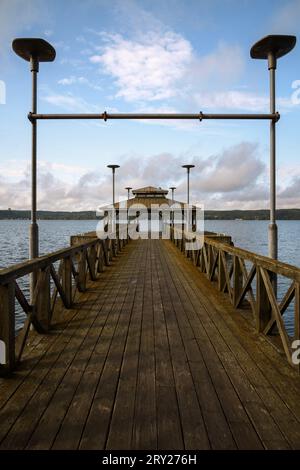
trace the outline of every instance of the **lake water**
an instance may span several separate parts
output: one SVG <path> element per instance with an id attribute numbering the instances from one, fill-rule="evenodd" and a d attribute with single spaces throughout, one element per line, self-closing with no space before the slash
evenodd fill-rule
<path id="1" fill-rule="evenodd" d="M 264 255 L 268 254 L 268 221 L 252 221 L 234 220 L 230 221 L 213 220 L 205 222 L 205 230 L 225 233 L 232 236 L 233 241 L 236 246 Z M 24 261 L 28 258 L 28 232 L 29 220 L 0 220 L 0 268 Z M 67 220 L 59 221 L 40 220 L 39 224 L 40 238 L 40 255 L 45 254 L 69 245 L 70 236 L 79 233 L 95 230 L 97 221 L 93 220 L 84 221 L 80 220 L 72 221 Z M 279 233 L 279 260 L 300 267 L 300 221 L 278 221 Z M 285 321 L 289 331 L 292 331 L 293 311 L 291 307 L 286 315 Z M 279 299 L 288 287 L 285 278 L 279 278 Z M 24 320 L 24 315 L 18 310 L 16 321 L 17 328 L 19 328 Z M 28 295 L 28 279 L 19 282 L 22 288 Z"/>

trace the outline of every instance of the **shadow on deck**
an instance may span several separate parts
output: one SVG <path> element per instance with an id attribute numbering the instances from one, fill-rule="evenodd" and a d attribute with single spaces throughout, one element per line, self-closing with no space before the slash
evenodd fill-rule
<path id="1" fill-rule="evenodd" d="M 176 248 L 170 241 L 145 240 L 130 243 L 97 282 L 91 282 L 88 290 L 79 297 L 80 302 L 72 311 L 63 309 L 52 333 L 44 336 L 32 334 L 22 365 L 10 378 L 0 380 L 0 449 L 249 449 L 300 449 L 300 384 L 299 377 L 277 350 L 234 310 L 224 294 L 217 292 L 209 281 Z"/>

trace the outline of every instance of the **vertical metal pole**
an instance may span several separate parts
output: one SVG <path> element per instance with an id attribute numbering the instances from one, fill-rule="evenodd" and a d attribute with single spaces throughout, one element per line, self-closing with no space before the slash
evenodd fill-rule
<path id="1" fill-rule="evenodd" d="M 112 168 L 113 186 L 113 207 L 115 203 L 115 168 Z"/>
<path id="2" fill-rule="evenodd" d="M 190 197 L 190 168 L 187 168 L 187 219 L 186 224 L 187 222 L 187 229 L 186 227 L 187 232 L 189 231 L 190 219 L 189 203 Z"/>
<path id="3" fill-rule="evenodd" d="M 127 196 L 128 196 L 127 201 L 127 242 L 129 239 L 129 211 L 128 202 L 130 195 L 130 190 L 128 187 L 127 192 L 128 193 Z"/>
<path id="4" fill-rule="evenodd" d="M 274 259 L 278 259 L 278 231 L 276 221 L 276 124 L 275 120 L 271 120 L 270 123 L 270 213 L 269 236 L 269 256 Z M 271 113 L 275 113 L 275 81 L 276 59 L 273 53 L 269 53 L 268 60 L 268 64 L 270 79 L 270 109 Z"/>
<path id="5" fill-rule="evenodd" d="M 112 168 L 113 186 L 113 214 L 114 218 L 113 223 L 113 228 L 116 233 L 116 237 L 118 238 L 118 235 L 117 230 L 118 232 L 117 216 L 115 208 L 115 168 Z M 115 237 L 112 242 L 114 243 L 115 247 L 115 251 L 116 253 L 117 244 L 117 240 Z"/>
<path id="6" fill-rule="evenodd" d="M 31 221 L 29 234 L 30 242 L 29 250 L 30 260 L 39 256 L 39 237 L 37 219 L 37 120 L 32 120 L 32 150 L 31 173 Z M 32 113 L 37 113 L 37 74 L 39 70 L 39 62 L 37 58 L 31 57 L 30 63 L 30 67 L 32 74 Z M 32 273 L 30 280 L 30 293 L 31 301 L 33 300 L 34 290 L 36 282 L 36 273 Z"/>
<path id="7" fill-rule="evenodd" d="M 174 228 L 174 208 L 172 210 L 171 219 L 173 230 Z M 170 189 L 172 190 L 172 205 L 174 205 L 174 188 Z M 174 235 L 173 233 L 172 237 Z"/>
<path id="8" fill-rule="evenodd" d="M 189 182 L 190 170 L 191 169 L 187 168 L 187 203 L 189 206 Z"/>

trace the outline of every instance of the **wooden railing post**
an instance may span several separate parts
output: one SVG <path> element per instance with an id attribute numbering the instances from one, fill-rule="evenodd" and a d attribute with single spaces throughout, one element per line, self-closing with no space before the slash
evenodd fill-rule
<path id="1" fill-rule="evenodd" d="M 233 303 L 234 307 L 237 307 L 237 303 L 241 294 L 242 290 L 243 276 L 238 256 L 233 256 Z"/>
<path id="2" fill-rule="evenodd" d="M 225 268 L 223 264 L 222 255 L 221 249 L 220 251 L 219 249 L 218 256 L 218 287 L 219 291 L 222 291 L 226 283 L 226 279 Z"/>
<path id="3" fill-rule="evenodd" d="M 101 240 L 102 247 L 103 253 L 103 258 L 104 260 L 105 266 L 109 266 L 109 255 L 107 241 L 105 238 L 105 240 Z"/>
<path id="4" fill-rule="evenodd" d="M 256 327 L 259 332 L 263 332 L 266 326 L 271 319 L 272 311 L 269 299 L 265 285 L 264 281 L 261 274 L 260 268 L 261 267 L 257 266 L 256 271 Z"/>
<path id="5" fill-rule="evenodd" d="M 113 242 L 114 240 L 109 238 L 108 240 L 107 238 L 107 246 L 109 257 L 109 261 L 112 261 L 114 256 L 115 256 L 114 248 L 114 244 Z"/>
<path id="6" fill-rule="evenodd" d="M 14 280 L 5 285 L 0 286 L 0 376 L 3 376 L 14 369 L 15 365 L 15 291 Z"/>
<path id="7" fill-rule="evenodd" d="M 199 268 L 200 272 L 204 273 L 204 251 L 203 253 L 204 247 L 204 242 L 203 245 L 200 251 L 199 260 Z"/>
<path id="8" fill-rule="evenodd" d="M 208 270 L 208 275 L 209 277 L 212 270 L 213 258 L 212 247 L 209 245 L 207 245 L 207 251 L 206 249 L 207 254 Z"/>
<path id="9" fill-rule="evenodd" d="M 300 340 L 300 284 L 299 282 L 295 282 L 295 290 L 294 311 L 294 340 Z M 297 370 L 300 375 L 300 363 L 295 363 L 297 364 L 293 364 L 294 366 Z M 299 359 L 299 354 L 297 354 L 297 359 Z M 299 349 L 299 346 L 297 346 L 297 349 Z"/>
<path id="10" fill-rule="evenodd" d="M 62 268 L 62 287 L 64 291 L 65 296 L 66 308 L 70 308 L 72 305 L 72 266 L 71 259 L 72 258 L 68 257 L 63 259 Z"/>
<path id="11" fill-rule="evenodd" d="M 45 331 L 48 331 L 50 327 L 51 313 L 51 305 L 50 282 L 50 267 L 48 267 L 38 273 L 38 282 L 39 290 L 37 294 L 36 302 L 35 307 L 35 315 L 38 321 L 41 325 Z"/>
<path id="12" fill-rule="evenodd" d="M 87 254 L 85 250 L 82 250 L 79 255 L 78 268 L 78 290 L 83 293 L 86 289 L 86 268 L 87 268 L 86 264 L 86 260 Z"/>
<path id="13" fill-rule="evenodd" d="M 104 255 L 103 246 L 101 242 L 99 241 L 97 245 L 97 256 L 98 260 L 97 265 L 97 272 L 100 273 L 104 271 Z"/>
<path id="14" fill-rule="evenodd" d="M 295 282 L 295 293 L 294 312 L 294 339 L 300 340 L 300 284 L 299 282 Z"/>
<path id="15" fill-rule="evenodd" d="M 96 261 L 97 255 L 95 245 L 92 245 L 88 251 L 86 253 L 87 260 L 89 269 L 90 277 L 93 281 L 97 280 L 96 265 Z"/>

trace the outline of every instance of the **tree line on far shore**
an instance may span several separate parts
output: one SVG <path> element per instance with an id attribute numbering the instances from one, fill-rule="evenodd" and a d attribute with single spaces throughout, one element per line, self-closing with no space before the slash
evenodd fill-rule
<path id="1" fill-rule="evenodd" d="M 269 220 L 269 210 L 262 209 L 264 210 L 209 210 L 205 211 L 205 220 Z M 41 220 L 97 220 L 96 211 L 80 211 L 76 212 L 58 211 L 37 211 L 37 218 Z M 25 220 L 30 219 L 30 210 L 10 210 L 0 210 L 0 220 L 12 220 L 21 219 Z M 300 220 L 300 209 L 278 209 L 276 212 L 278 220 Z"/>

